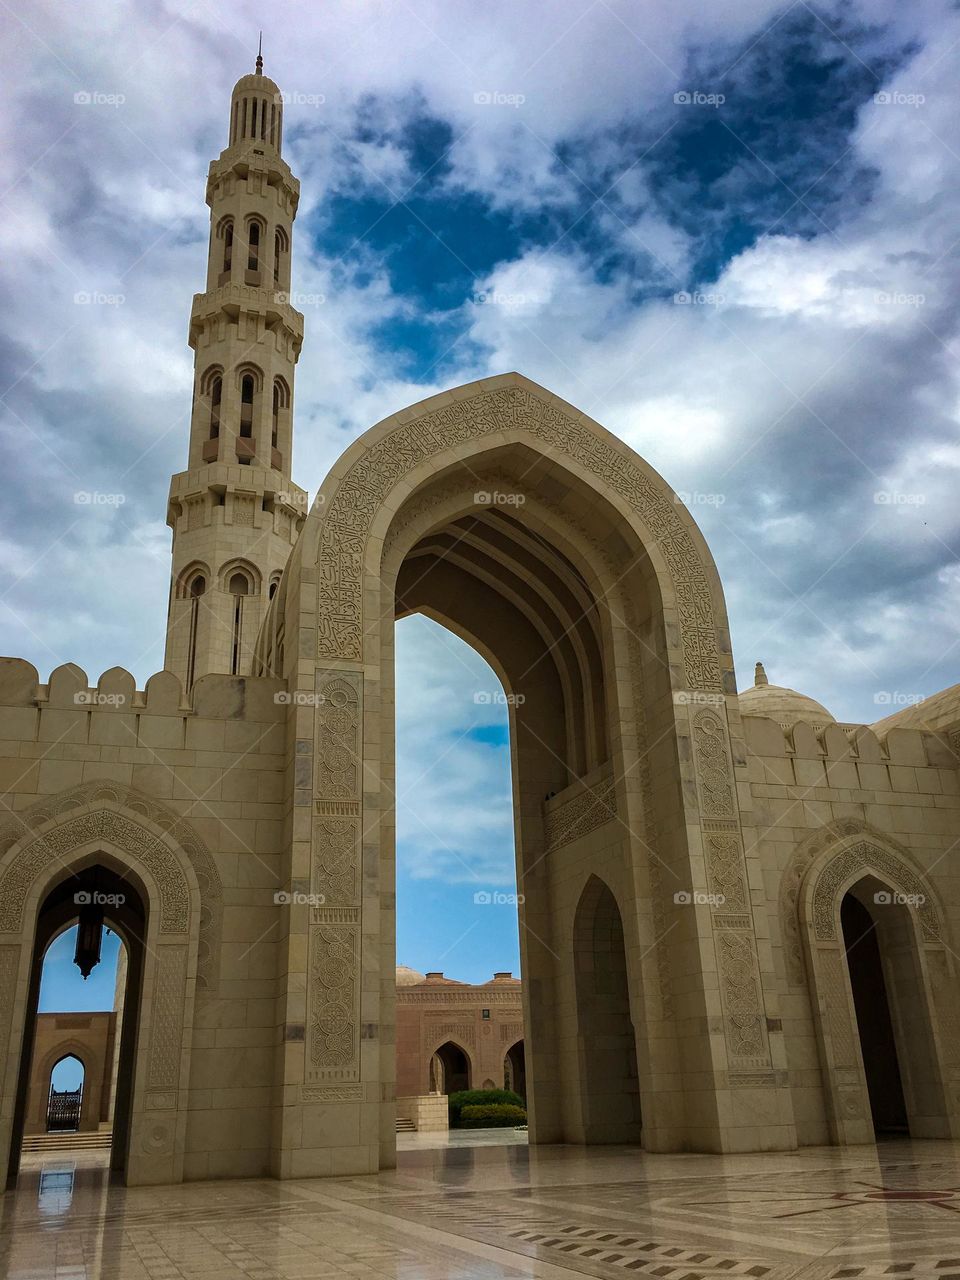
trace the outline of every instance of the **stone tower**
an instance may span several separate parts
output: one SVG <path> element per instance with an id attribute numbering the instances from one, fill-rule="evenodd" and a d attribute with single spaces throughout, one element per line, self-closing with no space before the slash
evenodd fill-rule
<path id="1" fill-rule="evenodd" d="M 298 205 L 299 183 L 282 158 L 283 104 L 278 86 L 262 74 L 262 58 L 258 55 L 255 74 L 241 77 L 232 93 L 228 145 L 210 166 L 205 197 L 211 213 L 206 290 L 194 297 L 188 334 L 196 361 L 187 471 L 173 475 L 166 518 L 173 531 L 172 568 L 165 662 L 187 688 L 208 672 L 251 675 L 253 650 L 261 622 L 306 513 L 306 493 L 291 482 L 292 424 L 294 375 L 303 337 L 303 316 L 289 304 L 292 225 Z"/>

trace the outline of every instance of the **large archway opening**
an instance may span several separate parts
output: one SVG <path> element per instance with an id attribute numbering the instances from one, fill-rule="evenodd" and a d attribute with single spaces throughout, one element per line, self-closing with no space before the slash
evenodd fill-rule
<path id="1" fill-rule="evenodd" d="M 562 1059 L 555 1046 L 563 1036 L 575 1039 L 571 993 L 564 999 L 556 988 L 572 980 L 562 967 L 572 939 L 574 902 L 559 911 L 549 883 L 562 869 L 568 843 L 582 835 L 597 848 L 591 829 L 619 823 L 612 773 L 608 698 L 609 614 L 598 596 L 597 572 L 583 561 L 583 543 L 527 495 L 550 482 L 551 464 L 522 447 L 488 459 L 482 473 L 466 467 L 452 486 L 449 475 L 435 480 L 398 517 L 386 541 L 384 584 L 395 583 L 389 609 L 397 623 L 422 614 L 462 639 L 485 660 L 499 683 L 492 695 L 503 702 L 502 735 L 509 739 L 523 1019 L 500 1032 L 496 1063 L 479 1074 L 501 1083 L 508 1046 L 522 1039 L 525 1049 L 522 1076 L 533 1140 L 555 1142 L 577 1127 L 573 1116 L 564 1112 L 562 1075 L 578 1076 L 579 1065 Z M 497 917 L 490 907 L 490 884 L 482 884 L 472 937 L 482 938 Z M 609 839 L 598 861 L 614 878 L 622 878 L 624 843 Z M 636 580 L 635 600 L 643 611 L 653 606 L 640 585 L 646 568 L 638 562 L 626 567 L 626 578 Z M 568 828 L 568 813 L 578 807 L 591 809 L 591 822 Z M 615 518 L 597 505 L 583 519 L 607 525 L 607 536 Z M 385 649 L 393 656 L 393 627 L 382 632 Z M 401 787 L 396 786 L 398 835 L 402 832 Z M 570 1078 L 568 1092 L 580 1094 L 581 1082 Z M 563 1028 L 555 1026 L 558 1011 L 572 1024 Z M 400 754 L 397 780 L 409 766 Z"/>
<path id="2" fill-rule="evenodd" d="M 146 894 L 130 877 L 105 864 L 93 863 L 65 876 L 43 898 L 37 917 L 8 1167 L 8 1185 L 15 1185 L 23 1158 L 34 1159 L 66 1146 L 103 1150 L 107 1167 L 121 1179 L 127 1168 L 132 1104 L 133 1066 L 136 1050 L 147 921 Z M 79 1086 L 66 1075 L 75 1061 L 82 1066 L 82 1081 Z"/>

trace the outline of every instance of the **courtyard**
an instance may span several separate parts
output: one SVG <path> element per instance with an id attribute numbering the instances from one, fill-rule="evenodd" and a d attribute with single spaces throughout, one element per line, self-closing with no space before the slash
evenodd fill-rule
<path id="1" fill-rule="evenodd" d="M 424 1147 L 403 1139 L 396 1170 L 372 1176 L 294 1181 L 255 1180 L 128 1188 L 109 1184 L 102 1152 L 69 1159 L 26 1158 L 18 1189 L 3 1202 L 1 1272 L 11 1280 L 278 1280 L 360 1277 L 424 1280 L 649 1276 L 669 1280 L 702 1280 L 745 1275 L 759 1280 L 854 1280 L 893 1276 L 914 1280 L 956 1280 L 960 1275 L 960 1143 L 903 1141 L 868 1146 L 732 1156 L 651 1155 L 637 1148 L 526 1147 L 522 1134 L 509 1133 L 492 1142 Z"/>

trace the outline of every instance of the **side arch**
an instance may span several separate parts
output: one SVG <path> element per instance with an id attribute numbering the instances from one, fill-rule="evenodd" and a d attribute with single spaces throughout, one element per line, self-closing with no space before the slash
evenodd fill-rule
<path id="1" fill-rule="evenodd" d="M 902 982 L 898 985 L 892 956 L 886 956 L 884 970 L 903 1057 L 899 1069 L 915 1081 L 910 1133 L 915 1137 L 956 1137 L 960 1132 L 960 1024 L 956 1004 L 958 965 L 944 934 L 944 913 L 933 884 L 908 853 L 879 833 L 850 832 L 810 857 L 797 894 L 797 927 L 803 943 L 811 1006 L 820 1054 L 826 1110 L 833 1140 L 840 1145 L 874 1141 L 868 1088 L 840 914 L 845 894 L 872 895 L 878 936 L 893 939 Z M 897 985 L 906 989 L 898 998 Z"/>
<path id="2" fill-rule="evenodd" d="M 207 852 L 186 821 L 135 791 L 110 784 L 90 784 L 43 801 L 5 827 L 0 840 L 0 1039 L 6 1050 L 0 1118 L 0 1150 L 10 1151 L 23 1081 L 23 1046 L 28 1020 L 34 1016 L 39 969 L 35 948 L 39 910 L 47 895 L 77 872 L 98 863 L 131 880 L 146 908 L 139 1028 L 133 1072 L 126 1178 L 131 1185 L 182 1181 L 187 1121 L 187 1099 L 201 924 L 201 879 L 219 886 Z M 201 865 L 198 877 L 190 853 Z M 191 853 L 177 839 L 184 837 Z"/>

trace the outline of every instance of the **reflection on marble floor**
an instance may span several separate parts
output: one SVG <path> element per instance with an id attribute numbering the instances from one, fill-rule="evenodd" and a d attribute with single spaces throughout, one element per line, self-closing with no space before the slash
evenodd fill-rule
<path id="1" fill-rule="evenodd" d="M 18 1190 L 3 1198 L 0 1276 L 16 1280 L 289 1280 L 364 1277 L 404 1280 L 476 1280 L 656 1277 L 660 1280 L 716 1280 L 720 1277 L 753 1277 L 763 1280 L 960 1280 L 960 1144 L 904 1141 L 879 1146 L 740 1156 L 659 1156 L 628 1148 L 535 1148 L 508 1142 L 403 1151 L 396 1171 L 374 1177 L 304 1181 L 242 1181 L 128 1189 L 109 1185 L 102 1153 L 80 1153 L 74 1158 L 35 1157 L 26 1162 Z"/>

